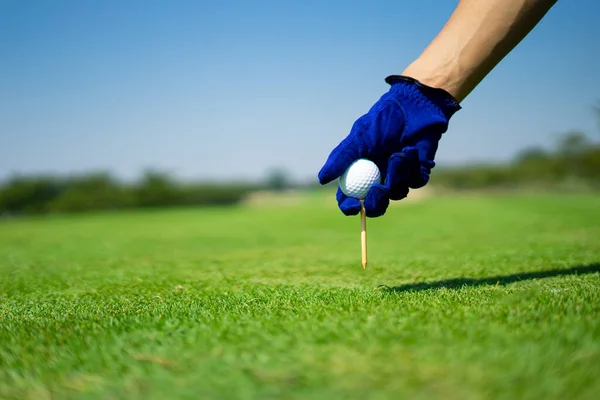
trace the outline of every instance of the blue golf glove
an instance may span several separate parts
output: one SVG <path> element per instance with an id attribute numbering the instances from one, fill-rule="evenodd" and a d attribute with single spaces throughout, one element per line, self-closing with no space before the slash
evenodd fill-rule
<path id="1" fill-rule="evenodd" d="M 449 120 L 453 114 L 461 108 L 458 102 L 445 90 L 427 86 L 410 77 L 393 75 L 386 78 L 386 83 L 391 85 L 389 91 L 380 98 L 367 113 L 358 119 L 353 125 L 350 133 L 331 153 L 318 175 L 321 184 L 326 184 L 341 176 L 354 161 L 360 158 L 366 158 L 374 162 L 380 170 L 384 182 L 372 186 L 364 201 L 365 209 L 367 217 L 379 217 L 386 213 L 390 200 L 401 200 L 407 196 L 410 188 L 420 188 L 428 183 L 431 171 L 435 164 L 434 160 L 441 135 L 446 132 Z M 336 197 L 340 210 L 346 215 L 357 215 L 361 210 L 360 200 L 347 197 L 338 186 Z"/>

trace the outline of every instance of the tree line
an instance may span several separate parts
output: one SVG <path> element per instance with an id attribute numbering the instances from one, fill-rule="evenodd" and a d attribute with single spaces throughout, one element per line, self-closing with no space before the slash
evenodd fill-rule
<path id="1" fill-rule="evenodd" d="M 320 187 L 316 181 L 301 185 L 292 185 L 285 171 L 278 169 L 271 171 L 263 183 L 236 182 L 232 183 L 182 182 L 163 172 L 147 171 L 137 182 L 125 183 L 104 172 L 91 173 L 68 177 L 46 176 L 15 176 L 0 184 L 0 216 L 8 216 L 59 213 L 72 213 L 90 211 L 161 207 L 234 205 L 245 199 L 247 195 L 256 190 L 284 190 L 289 188 L 306 189 Z M 499 165 L 467 165 L 460 167 L 446 168 L 438 166 L 432 174 L 429 185 L 455 190 L 522 187 L 539 187 L 554 188 L 568 184 L 582 188 L 600 189 L 600 144 L 581 132 L 570 132 L 560 136 L 552 149 L 546 149 L 539 147 L 524 149 L 511 162 Z"/>
<path id="2" fill-rule="evenodd" d="M 488 164 L 472 165 L 450 168 L 436 168 L 431 177 L 431 184 L 455 190 L 496 188 L 535 187 L 555 188 L 568 186 L 589 189 L 600 189 L 600 144 L 582 132 L 574 131 L 560 135 L 552 148 L 533 147 L 522 150 L 509 162 L 498 165 Z"/>
<path id="3" fill-rule="evenodd" d="M 155 171 L 148 171 L 137 182 L 125 183 L 105 172 L 88 173 L 69 177 L 45 176 L 15 176 L 0 186 L 0 215 L 20 215 L 58 213 L 68 213 L 103 210 L 200 205 L 229 205 L 237 203 L 249 192 L 256 189 L 256 185 L 244 183 L 187 183 L 179 182 L 167 173 Z"/>

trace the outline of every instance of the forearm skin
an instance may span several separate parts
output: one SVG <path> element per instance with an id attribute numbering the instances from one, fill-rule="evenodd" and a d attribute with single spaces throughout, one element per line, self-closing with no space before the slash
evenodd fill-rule
<path id="1" fill-rule="evenodd" d="M 446 90 L 460 102 L 466 98 L 472 91 L 504 57 L 512 51 L 539 22 L 558 0 L 460 0 L 455 10 L 443 28 L 418 58 L 405 69 L 402 74 L 418 80 L 426 85 Z"/>

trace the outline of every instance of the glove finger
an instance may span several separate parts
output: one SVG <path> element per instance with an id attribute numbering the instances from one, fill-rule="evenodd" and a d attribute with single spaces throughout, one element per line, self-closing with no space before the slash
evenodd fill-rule
<path id="1" fill-rule="evenodd" d="M 371 187 L 365 201 L 365 210 L 368 217 L 374 218 L 384 215 L 389 206 L 390 200 L 400 200 L 408 196 L 409 188 L 409 184 L 411 175 L 418 171 L 419 166 L 418 157 L 418 153 L 416 149 L 407 149 L 402 152 L 394 153 L 389 159 L 386 165 L 381 165 L 380 170 L 383 176 L 386 176 L 384 184 L 376 184 Z"/>
<path id="2" fill-rule="evenodd" d="M 411 188 L 420 188 L 426 185 L 429 181 L 431 172 L 435 165 L 434 159 L 438 148 L 438 143 L 441 137 L 441 133 L 436 130 L 431 130 L 420 133 L 415 141 L 411 143 L 409 143 L 405 150 L 411 150 L 416 152 L 419 166 L 413 165 L 414 170 L 411 171 L 408 186 Z"/>
<path id="3" fill-rule="evenodd" d="M 355 160 L 365 157 L 367 151 L 367 147 L 360 144 L 360 132 L 368 125 L 367 120 L 367 115 L 364 115 L 355 122 L 352 128 L 351 133 L 336 146 L 330 154 L 324 165 L 319 172 L 318 179 L 321 184 L 326 184 L 341 176 Z"/>
<path id="4" fill-rule="evenodd" d="M 364 202 L 366 215 L 367 217 L 374 218 L 384 215 L 389 205 L 389 192 L 386 186 L 382 184 L 374 184 L 369 190 Z"/>
<path id="5" fill-rule="evenodd" d="M 336 197 L 340 211 L 345 215 L 348 216 L 356 215 L 360 212 L 361 206 L 360 201 L 356 199 L 346 196 L 338 186 Z"/>
<path id="6" fill-rule="evenodd" d="M 389 199 L 394 200 L 400 200 L 407 197 L 412 182 L 419 179 L 421 165 L 419 161 L 419 154 L 417 149 L 411 148 L 405 148 L 402 152 L 394 153 L 389 159 L 385 185 L 389 192 Z"/>

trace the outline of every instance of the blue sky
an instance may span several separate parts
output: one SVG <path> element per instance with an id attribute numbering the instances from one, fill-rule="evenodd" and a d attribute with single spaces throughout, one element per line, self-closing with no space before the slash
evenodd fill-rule
<path id="1" fill-rule="evenodd" d="M 146 167 L 165 169 L 184 179 L 261 179 L 271 167 L 283 167 L 297 179 L 313 179 L 332 148 L 347 134 L 351 126 L 387 89 L 384 77 L 401 71 L 416 58 L 443 25 L 457 4 L 453 1 L 197 1 L 107 0 L 103 1 L 29 0 L 2 0 L 0 8 L 0 179 L 18 173 L 70 173 L 104 169 L 126 179 L 135 178 Z M 599 2 L 593 0 L 561 1 L 519 46 L 516 48 L 463 103 L 463 109 L 453 117 L 448 133 L 443 137 L 437 157 L 438 164 L 505 160 L 526 145 L 550 145 L 556 133 L 577 128 L 600 137 L 592 107 L 600 98 Z"/>

